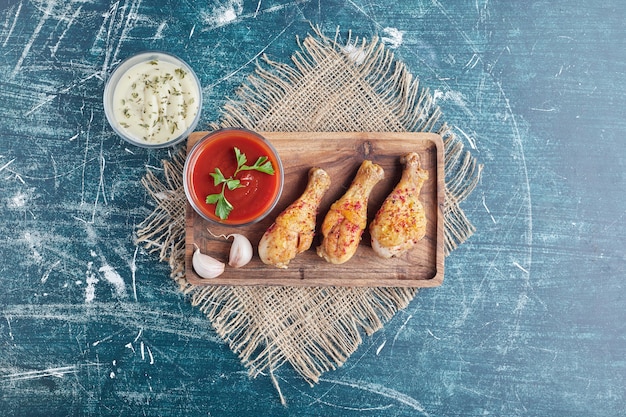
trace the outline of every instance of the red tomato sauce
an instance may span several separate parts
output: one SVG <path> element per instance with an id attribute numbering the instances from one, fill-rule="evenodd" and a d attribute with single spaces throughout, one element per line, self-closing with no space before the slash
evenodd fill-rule
<path id="1" fill-rule="evenodd" d="M 218 222 L 226 224 L 246 224 L 254 221 L 273 208 L 281 190 L 282 180 L 281 166 L 272 149 L 265 140 L 253 133 L 243 130 L 226 130 L 216 132 L 211 139 L 204 141 L 191 151 L 190 158 L 187 163 L 191 169 L 187 171 L 189 193 L 194 205 L 207 217 Z M 253 170 L 240 171 L 235 178 L 240 180 L 242 187 L 234 190 L 225 189 L 224 196 L 234 206 L 227 219 L 223 220 L 215 215 L 215 204 L 206 204 L 206 195 L 221 193 L 222 185 L 214 186 L 214 181 L 210 174 L 215 172 L 216 167 L 221 170 L 225 178 L 231 177 L 237 168 L 237 162 L 234 150 L 236 146 L 242 153 L 246 155 L 247 159 L 246 165 L 252 166 L 259 157 L 266 156 L 272 163 L 275 173 L 272 175 Z"/>

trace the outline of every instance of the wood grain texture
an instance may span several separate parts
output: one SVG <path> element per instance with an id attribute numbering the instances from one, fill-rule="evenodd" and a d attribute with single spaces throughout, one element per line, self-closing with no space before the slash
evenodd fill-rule
<path id="1" fill-rule="evenodd" d="M 217 225 L 203 219 L 187 203 L 186 216 L 186 277 L 189 282 L 196 285 L 255 285 L 431 287 L 441 285 L 444 275 L 443 209 L 445 196 L 443 143 L 440 135 L 429 133 L 374 133 L 260 132 L 263 136 L 273 144 L 281 157 L 285 172 L 285 186 L 279 204 L 268 217 L 256 224 L 236 228 Z M 316 254 L 315 249 L 320 241 L 316 238 L 310 249 L 298 255 L 285 270 L 263 264 L 256 253 L 256 246 L 264 232 L 272 223 L 276 216 L 302 193 L 306 185 L 308 170 L 313 166 L 321 167 L 329 173 L 332 183 L 321 204 L 317 221 L 319 227 L 330 205 L 345 192 L 362 161 L 368 159 L 382 166 L 386 176 L 371 192 L 368 208 L 368 224 L 384 200 L 398 181 L 402 173 L 401 156 L 413 151 L 420 154 L 422 166 L 430 175 L 420 194 L 427 217 L 427 235 L 410 251 L 398 258 L 381 259 L 371 249 L 369 232 L 365 232 L 357 253 L 346 264 L 334 265 L 326 262 Z M 210 234 L 219 235 L 242 233 L 250 239 L 255 249 L 253 260 L 243 268 L 227 268 L 223 274 L 213 279 L 202 279 L 193 270 L 191 259 L 196 244 L 204 252 L 227 263 L 230 244 Z M 190 137 L 186 146 L 191 147 L 208 132 L 195 132 Z"/>

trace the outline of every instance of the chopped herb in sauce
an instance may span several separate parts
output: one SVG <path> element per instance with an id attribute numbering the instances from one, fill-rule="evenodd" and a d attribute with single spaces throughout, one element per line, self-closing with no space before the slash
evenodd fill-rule
<path id="1" fill-rule="evenodd" d="M 167 141 L 185 131 L 199 110 L 196 98 L 199 92 L 194 82 L 187 77 L 188 72 L 184 69 L 171 63 L 155 59 L 143 64 L 139 64 L 129 70 L 128 75 L 120 81 L 114 93 L 114 100 L 117 105 L 115 109 L 120 126 L 133 136 L 155 143 Z"/>

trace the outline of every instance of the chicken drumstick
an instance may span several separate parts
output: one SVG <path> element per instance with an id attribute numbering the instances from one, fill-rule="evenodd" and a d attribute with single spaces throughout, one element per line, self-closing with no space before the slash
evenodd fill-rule
<path id="1" fill-rule="evenodd" d="M 428 171 L 421 169 L 419 154 L 412 152 L 402 157 L 402 162 L 405 166 L 400 180 L 378 211 L 369 228 L 373 250 L 381 257 L 388 258 L 401 255 L 410 249 L 425 235 L 427 222 L 423 205 L 419 198 L 420 190 L 429 176 Z"/>
<path id="2" fill-rule="evenodd" d="M 349 260 L 356 251 L 367 223 L 367 208 L 369 196 L 374 186 L 384 178 L 384 170 L 379 166 L 366 159 L 361 165 L 350 187 L 342 197 L 332 204 L 322 224 L 321 231 L 323 238 L 321 245 L 317 249 L 318 255 L 333 264 L 342 264 Z"/>
<path id="3" fill-rule="evenodd" d="M 298 254 L 310 248 L 314 236 L 317 212 L 322 198 L 330 186 L 330 177 L 323 169 L 314 167 L 309 170 L 309 178 L 308 183 L 302 195 L 292 203 L 277 217 L 275 221 L 266 231 L 259 242 L 258 250 L 261 260 L 266 264 L 275 266 L 279 268 L 287 268 L 290 261 Z"/>

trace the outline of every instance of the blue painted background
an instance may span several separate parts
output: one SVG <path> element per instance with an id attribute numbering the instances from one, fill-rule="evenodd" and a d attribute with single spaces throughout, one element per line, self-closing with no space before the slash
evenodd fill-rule
<path id="1" fill-rule="evenodd" d="M 121 1 L 0 0 L 0 414 L 4 416 L 126 415 L 473 416 L 618 416 L 626 414 L 626 252 L 626 151 L 624 147 L 626 94 L 626 5 L 620 1 L 362 1 Z M 168 278 L 168 267 L 133 245 L 133 231 L 154 207 L 139 181 L 148 169 L 158 170 L 172 150 L 150 151 L 132 147 L 115 136 L 105 121 L 101 98 L 105 77 L 120 60 L 145 48 L 174 52 L 192 65 L 203 83 L 205 99 L 200 127 L 219 118 L 219 109 L 252 70 L 261 53 L 285 63 L 298 48 L 296 38 L 310 33 L 312 23 L 333 37 L 338 26 L 340 38 L 378 35 L 430 90 L 467 148 L 485 165 L 483 180 L 463 206 L 478 232 L 448 258 L 444 286 L 423 291 L 382 330 L 368 338 L 342 368 L 324 374 L 320 383 L 311 388 L 286 366 L 275 374 L 288 404 L 283 408 L 268 376 L 250 379 L 238 360 Z"/>

